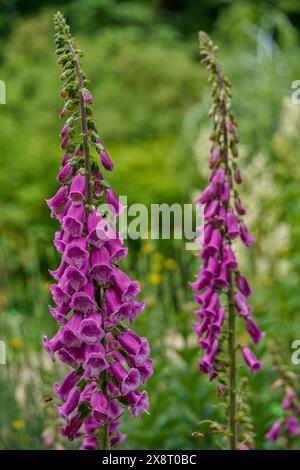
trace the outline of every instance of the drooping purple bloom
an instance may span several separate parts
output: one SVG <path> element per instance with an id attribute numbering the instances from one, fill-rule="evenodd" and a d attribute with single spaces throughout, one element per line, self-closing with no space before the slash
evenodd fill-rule
<path id="1" fill-rule="evenodd" d="M 266 333 L 261 332 L 258 326 L 252 317 L 248 317 L 246 321 L 246 324 L 247 330 L 252 339 L 253 343 L 256 345 L 264 338 L 265 334 Z"/>
<path id="2" fill-rule="evenodd" d="M 101 150 L 100 155 L 101 162 L 103 166 L 106 170 L 111 171 L 113 170 L 113 164 L 108 154 L 105 150 Z"/>
<path id="3" fill-rule="evenodd" d="M 272 426 L 270 430 L 267 434 L 266 436 L 267 440 L 268 440 L 272 442 L 276 442 L 278 438 L 280 433 L 281 425 L 279 421 L 276 421 Z"/>
<path id="4" fill-rule="evenodd" d="M 286 427 L 287 431 L 290 436 L 296 436 L 300 434 L 300 428 L 298 420 L 295 416 L 288 416 L 286 419 Z"/>
<path id="5" fill-rule="evenodd" d="M 82 204 L 80 203 L 84 200 L 85 192 L 85 185 L 86 183 L 84 174 L 78 173 L 74 178 L 70 187 L 69 196 L 70 201 L 71 200 L 72 204 L 76 206 Z"/>
<path id="6" fill-rule="evenodd" d="M 262 362 L 258 360 L 257 359 L 254 353 L 248 347 L 244 347 L 243 350 L 243 356 L 246 363 L 251 373 L 255 373 L 256 372 L 262 368 Z"/>

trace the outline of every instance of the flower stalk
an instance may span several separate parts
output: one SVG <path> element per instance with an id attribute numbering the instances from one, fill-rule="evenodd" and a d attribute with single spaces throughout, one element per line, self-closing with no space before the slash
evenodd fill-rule
<path id="1" fill-rule="evenodd" d="M 69 115 L 60 131 L 61 149 L 65 151 L 57 179 L 61 184 L 60 190 L 46 202 L 51 210 L 51 216 L 61 224 L 60 230 L 56 232 L 54 244 L 61 256 L 61 262 L 58 268 L 49 272 L 56 282 L 51 285 L 51 292 L 55 306 L 50 305 L 48 309 L 60 327 L 53 339 L 43 338 L 43 343 L 53 362 L 57 355 L 71 370 L 60 384 L 54 384 L 56 410 L 64 423 L 59 432 L 70 440 L 82 438 L 81 450 L 107 450 L 121 443 L 125 436 L 120 431 L 121 418 L 125 406 L 135 419 L 148 410 L 149 404 L 147 392 L 139 389 L 152 374 L 152 363 L 148 341 L 138 336 L 131 328 L 137 315 L 143 311 L 146 302 L 137 302 L 136 297 L 140 291 L 139 283 L 130 279 L 119 267 L 119 262 L 126 256 L 127 251 L 116 229 L 116 222 L 122 208 L 115 193 L 101 171 L 113 171 L 113 165 L 99 135 L 92 109 L 93 97 L 87 87 L 89 83 L 81 68 L 79 59 L 83 54 L 75 45 L 68 25 L 59 11 L 54 17 L 56 53 L 62 70 L 60 78 L 64 83 L 61 94 L 65 102 L 59 116 L 63 119 Z"/>
<path id="2" fill-rule="evenodd" d="M 200 50 L 203 62 L 209 72 L 209 81 L 212 87 L 211 93 L 213 102 L 208 115 L 213 120 L 213 127 L 210 133 L 211 148 L 210 167 L 211 172 L 208 185 L 195 203 L 204 206 L 204 226 L 199 228 L 203 233 L 199 239 L 201 250 L 197 256 L 202 260 L 201 270 L 192 286 L 199 309 L 194 312 L 197 318 L 194 329 L 199 339 L 199 344 L 205 354 L 199 362 L 200 370 L 208 375 L 210 380 L 219 379 L 218 397 L 226 400 L 225 407 L 228 423 L 226 427 L 215 424 L 213 428 L 225 434 L 228 439 L 230 449 L 235 450 L 253 441 L 253 431 L 248 429 L 248 434 L 241 430 L 241 423 L 246 421 L 242 415 L 247 406 L 243 402 L 244 391 L 238 390 L 237 373 L 237 351 L 239 346 L 236 341 L 236 324 L 239 317 L 243 320 L 253 343 L 257 345 L 264 336 L 251 316 L 252 308 L 247 299 L 252 293 L 246 278 L 240 272 L 234 249 L 235 242 L 239 237 L 246 247 L 250 246 L 253 240 L 249 234 L 243 218 L 246 212 L 242 205 L 238 187 L 242 182 L 240 170 L 237 163 L 239 136 L 237 130 L 237 123 L 231 111 L 231 82 L 225 77 L 215 54 L 217 49 L 205 32 L 200 32 Z M 242 346 L 243 357 L 252 374 L 261 368 L 261 363 L 247 346 Z"/>
<path id="3" fill-rule="evenodd" d="M 80 107 L 81 123 L 83 138 L 83 151 L 85 162 L 86 192 L 87 190 L 87 203 L 90 204 L 92 203 L 92 199 L 91 184 L 90 185 L 91 177 L 91 170 L 89 150 L 88 139 L 88 134 L 87 117 L 86 110 L 83 93 L 84 93 L 84 83 L 83 76 L 77 54 L 74 49 L 71 40 L 68 40 L 68 47 L 72 55 L 79 85 L 80 97 L 79 95 Z"/>

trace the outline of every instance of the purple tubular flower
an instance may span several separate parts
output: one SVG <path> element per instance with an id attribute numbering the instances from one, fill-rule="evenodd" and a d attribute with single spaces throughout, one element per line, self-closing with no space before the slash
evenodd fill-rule
<path id="1" fill-rule="evenodd" d="M 243 356 L 246 363 L 249 368 L 251 373 L 255 373 L 256 372 L 262 368 L 262 362 L 257 360 L 256 356 L 255 355 L 248 347 L 244 347 L 243 350 Z"/>
<path id="2" fill-rule="evenodd" d="M 126 353 L 135 358 L 135 362 L 136 366 L 143 365 L 148 358 L 150 353 L 150 350 L 148 342 L 145 338 L 141 338 L 136 334 L 132 331 L 128 329 L 127 331 L 119 334 L 118 337 L 118 341 Z"/>
<path id="3" fill-rule="evenodd" d="M 208 221 L 212 221 L 218 213 L 219 209 L 219 204 L 218 200 L 215 200 L 215 199 L 211 201 L 206 205 L 204 212 L 205 217 Z"/>
<path id="4" fill-rule="evenodd" d="M 62 222 L 62 226 L 63 230 L 67 231 L 74 237 L 80 237 L 82 233 L 83 227 L 84 207 L 82 203 L 81 204 L 77 206 L 71 205 L 66 215 L 63 219 Z"/>
<path id="5" fill-rule="evenodd" d="M 217 149 L 214 149 L 211 154 L 210 161 L 210 168 L 212 169 L 215 165 L 216 163 L 219 159 L 219 153 Z"/>
<path id="6" fill-rule="evenodd" d="M 293 400 L 297 398 L 297 394 L 295 390 L 290 387 L 288 387 L 286 391 L 286 395 L 288 399 Z"/>
<path id="7" fill-rule="evenodd" d="M 87 245 L 87 241 L 82 238 L 76 238 L 71 242 L 66 245 L 64 252 L 64 258 L 63 256 L 64 261 L 70 265 L 75 267 L 80 270 L 87 264 L 88 256 Z"/>
<path id="8" fill-rule="evenodd" d="M 105 359 L 105 354 L 101 355 L 100 352 L 94 352 L 89 354 L 88 354 L 83 364 L 83 368 L 90 378 L 98 377 L 103 370 L 107 369 L 108 365 Z"/>
<path id="9" fill-rule="evenodd" d="M 142 393 L 135 391 L 136 392 L 131 392 L 127 395 L 124 398 L 130 403 L 129 410 L 131 414 L 134 418 L 138 418 L 139 416 L 145 412 L 148 412 L 149 406 L 149 400 L 148 395 L 146 391 L 143 391 Z"/>
<path id="10" fill-rule="evenodd" d="M 272 442 L 276 442 L 278 438 L 280 433 L 281 425 L 279 421 L 276 421 L 272 426 L 270 430 L 266 435 L 266 439 Z"/>
<path id="11" fill-rule="evenodd" d="M 67 134 L 63 139 L 60 145 L 60 148 L 64 150 L 65 149 L 67 148 L 70 143 L 70 136 Z"/>
<path id="12" fill-rule="evenodd" d="M 69 191 L 69 189 L 67 185 L 63 185 L 51 199 L 46 200 L 47 204 L 51 211 L 51 215 L 56 214 L 57 211 L 62 207 L 67 200 Z"/>
<path id="13" fill-rule="evenodd" d="M 230 245 L 228 244 L 227 244 L 223 246 L 222 254 L 223 258 L 223 261 L 226 267 L 229 271 L 236 271 L 238 266 L 237 263 L 235 255 Z"/>
<path id="14" fill-rule="evenodd" d="M 56 280 L 59 281 L 63 274 L 67 266 L 63 259 L 59 266 L 56 270 L 49 270 L 50 275 Z"/>
<path id="15" fill-rule="evenodd" d="M 252 236 L 249 235 L 246 225 L 244 222 L 240 222 L 240 235 L 241 239 L 246 246 L 248 247 L 253 243 L 253 239 Z"/>
<path id="16" fill-rule="evenodd" d="M 61 385 L 55 384 L 54 385 L 54 390 L 57 397 L 63 402 L 65 402 L 70 392 L 74 387 L 80 379 L 80 377 L 78 376 L 76 371 L 72 371 L 65 377 Z"/>
<path id="17" fill-rule="evenodd" d="M 101 248 L 108 239 L 107 233 L 105 229 L 106 223 L 101 214 L 100 214 L 94 209 L 88 214 L 87 223 L 87 229 L 88 233 L 87 240 L 89 243 L 97 248 Z"/>
<path id="18" fill-rule="evenodd" d="M 296 417 L 294 416 L 288 416 L 286 419 L 286 427 L 287 431 L 290 436 L 296 436 L 300 434 L 300 428 L 299 423 Z"/>
<path id="19" fill-rule="evenodd" d="M 122 259 L 127 255 L 128 249 L 122 245 L 122 241 L 119 239 L 109 239 L 105 244 L 105 246 L 109 253 L 111 258 L 111 263 L 116 263 Z"/>
<path id="20" fill-rule="evenodd" d="M 75 413 L 65 425 L 60 430 L 62 436 L 67 437 L 72 442 L 75 438 L 80 436 L 80 429 L 83 423 L 83 421 L 79 414 L 80 413 Z"/>
<path id="21" fill-rule="evenodd" d="M 227 214 L 226 226 L 227 232 L 228 237 L 232 240 L 236 238 L 238 238 L 237 237 L 239 233 L 238 225 L 238 221 L 236 216 L 233 211 L 234 210 L 230 210 Z"/>
<path id="22" fill-rule="evenodd" d="M 97 448 L 97 443 L 95 438 L 91 437 L 85 437 L 82 444 L 80 448 L 82 450 L 87 450 L 91 451 L 92 450 L 96 450 Z"/>
<path id="23" fill-rule="evenodd" d="M 106 195 L 106 203 L 112 207 L 115 214 L 117 216 L 123 211 L 123 207 L 121 203 L 119 201 L 116 195 L 112 189 L 111 188 L 107 188 L 106 191 L 105 195 Z"/>
<path id="24" fill-rule="evenodd" d="M 62 129 L 59 135 L 62 138 L 66 137 L 68 135 L 70 128 L 71 127 L 67 124 L 65 124 Z"/>
<path id="25" fill-rule="evenodd" d="M 283 410 L 287 410 L 290 409 L 292 404 L 291 403 L 289 399 L 285 398 L 282 402 L 281 406 Z"/>
<path id="26" fill-rule="evenodd" d="M 95 181 L 94 182 L 94 193 L 95 197 L 101 197 L 103 193 L 103 186 L 102 182 L 103 180 L 103 176 L 101 172 L 96 172 L 98 173 L 94 174 Z"/>
<path id="27" fill-rule="evenodd" d="M 68 152 L 65 152 L 65 153 L 62 159 L 62 167 L 66 165 L 71 159 L 72 158 L 72 154 Z"/>
<path id="28" fill-rule="evenodd" d="M 50 290 L 54 301 L 57 305 L 62 305 L 60 304 L 66 303 L 67 304 L 70 300 L 70 296 L 68 292 L 58 285 L 54 284 L 50 286 Z"/>
<path id="29" fill-rule="evenodd" d="M 241 203 L 240 197 L 236 197 L 235 202 L 235 206 L 237 213 L 241 216 L 246 214 L 246 210 L 243 207 Z"/>
<path id="30" fill-rule="evenodd" d="M 215 286 L 219 288 L 220 289 L 227 289 L 228 285 L 228 272 L 226 266 L 222 265 L 219 273 L 214 282 L 215 282 Z"/>
<path id="31" fill-rule="evenodd" d="M 111 171 L 113 170 L 113 164 L 108 154 L 105 150 L 101 150 L 100 155 L 101 162 L 103 166 L 106 170 Z"/>
<path id="32" fill-rule="evenodd" d="M 71 413 L 77 408 L 80 398 L 81 393 L 79 389 L 75 387 L 69 392 L 69 393 L 66 401 L 63 406 L 60 407 L 56 407 L 57 410 L 59 415 L 64 419 L 68 421 L 68 418 Z"/>
<path id="33" fill-rule="evenodd" d="M 92 410 L 93 410 L 93 415 L 98 424 L 98 426 L 102 426 L 107 422 L 109 410 L 108 409 L 108 402 L 107 398 L 103 393 L 98 391 L 92 395 L 90 402 Z"/>
<path id="34" fill-rule="evenodd" d="M 225 182 L 223 186 L 223 188 L 221 194 L 221 201 L 226 203 L 229 202 L 230 198 L 230 184 L 227 182 Z"/>
<path id="35" fill-rule="evenodd" d="M 248 317 L 246 321 L 246 324 L 247 330 L 252 339 L 253 343 L 256 345 L 265 337 L 265 333 L 261 332 L 258 326 L 254 320 L 250 317 Z"/>
<path id="36" fill-rule="evenodd" d="M 196 200 L 196 203 L 199 204 L 205 204 L 211 201 L 212 199 L 216 194 L 217 190 L 216 186 L 212 183 L 210 183 L 207 187 L 202 193 Z"/>
<path id="37" fill-rule="evenodd" d="M 62 167 L 59 172 L 57 178 L 58 181 L 63 184 L 68 182 L 71 179 L 73 171 L 73 167 L 69 162 L 62 166 Z"/>
<path id="38" fill-rule="evenodd" d="M 77 292 L 83 289 L 87 283 L 87 279 L 83 273 L 78 269 L 74 266 L 69 266 L 64 272 L 63 276 L 61 278 L 61 285 L 70 290 L 73 291 Z"/>
<path id="39" fill-rule="evenodd" d="M 60 349 L 62 348 L 63 344 L 60 331 L 49 341 L 47 338 L 47 336 L 43 336 L 42 340 L 43 342 L 43 344 L 46 350 L 49 354 L 53 362 L 54 362 L 54 353 Z"/>
<path id="40" fill-rule="evenodd" d="M 60 119 L 61 118 L 64 118 L 66 115 L 68 111 L 67 107 L 65 106 L 64 105 L 59 114 Z"/>
<path id="41" fill-rule="evenodd" d="M 130 308 L 122 302 L 120 298 L 114 288 L 110 287 L 106 290 L 105 295 L 107 315 L 109 313 L 111 318 L 113 316 L 116 317 L 118 313 L 122 319 L 126 318 L 126 317 L 130 310 Z"/>
<path id="42" fill-rule="evenodd" d="M 208 328 L 211 333 L 217 336 L 220 335 L 224 321 L 225 317 L 225 310 L 222 306 L 218 309 L 218 313 L 216 318 L 214 322 L 210 324 L 209 324 Z"/>
<path id="43" fill-rule="evenodd" d="M 243 276 L 239 274 L 239 275 L 236 276 L 236 284 L 240 292 L 246 297 L 252 295 L 252 291 L 248 284 L 247 279 Z"/>
<path id="44" fill-rule="evenodd" d="M 203 276 L 208 280 L 210 280 L 217 276 L 217 274 L 219 270 L 219 265 L 217 260 L 212 256 L 207 260 L 207 261 L 204 266 L 204 268 L 202 272 Z"/>
<path id="45" fill-rule="evenodd" d="M 120 384 L 120 388 L 122 395 L 125 395 L 132 391 L 136 390 L 140 383 L 140 375 L 137 369 L 132 369 L 128 372 L 120 363 L 114 362 L 110 364 L 109 371 L 110 375 L 114 376 Z"/>
<path id="46" fill-rule="evenodd" d="M 112 271 L 110 261 L 110 257 L 109 253 L 105 247 L 103 247 L 100 249 L 94 247 L 91 252 L 90 263 L 90 276 L 98 281 L 100 285 L 105 285 L 109 281 Z"/>
<path id="47" fill-rule="evenodd" d="M 251 314 L 252 310 L 252 308 L 248 302 L 246 298 L 242 293 L 239 293 L 235 295 L 235 301 L 236 307 L 238 312 L 241 317 L 247 317 Z"/>
<path id="48" fill-rule="evenodd" d="M 66 349 L 60 349 L 58 353 L 58 355 L 60 359 L 63 363 L 68 365 L 74 369 L 77 369 L 79 365 L 79 362 L 77 357 L 76 352 L 73 351 L 73 354 L 69 351 Z"/>
<path id="49" fill-rule="evenodd" d="M 96 308 L 96 303 L 94 300 L 94 289 L 92 281 L 88 281 L 84 288 L 78 292 L 75 292 L 72 297 L 70 305 L 72 309 L 77 310 L 86 314 L 90 313 L 90 312 Z"/>
<path id="50" fill-rule="evenodd" d="M 87 344 L 92 345 L 99 343 L 105 334 L 102 325 L 103 322 L 101 314 L 99 312 L 95 311 L 86 318 L 81 322 L 78 331 L 78 336 L 81 340 Z"/>
<path id="51" fill-rule="evenodd" d="M 234 177 L 235 181 L 237 184 L 241 184 L 242 183 L 242 179 L 240 169 L 238 168 L 237 167 L 234 173 Z"/>
<path id="52" fill-rule="evenodd" d="M 205 373 L 210 373 L 208 372 L 212 369 L 214 360 L 218 353 L 218 343 L 216 339 L 211 346 L 209 352 L 200 360 L 199 365 L 200 369 Z"/>
<path id="53" fill-rule="evenodd" d="M 69 201 L 68 200 L 60 212 L 52 216 L 54 217 L 60 222 L 62 222 L 63 219 L 66 215 L 71 206 L 71 202 Z M 70 232 L 69 235 L 70 236 L 71 236 Z"/>
<path id="54" fill-rule="evenodd" d="M 218 185 L 223 186 L 225 178 L 225 170 L 223 167 L 219 167 L 215 174 L 212 178 L 212 183 Z"/>
<path id="55" fill-rule="evenodd" d="M 116 267 L 113 271 L 112 277 L 116 292 L 117 292 L 121 299 L 123 303 L 128 303 L 133 301 L 140 291 L 140 284 L 136 281 L 131 281 L 128 276 Z"/>
<path id="56" fill-rule="evenodd" d="M 138 367 L 137 368 L 137 369 L 139 373 L 141 382 L 144 383 L 148 380 L 148 378 L 152 376 L 153 372 L 153 363 L 152 359 L 148 358 L 146 362 L 142 365 Z M 136 364 L 132 363 L 134 364 L 129 364 L 133 366 Z"/>
<path id="57" fill-rule="evenodd" d="M 111 172 L 113 164 L 104 148 L 97 129 L 92 109 L 93 98 L 91 93 L 79 85 L 83 75 L 69 30 L 60 12 L 55 17 L 56 43 L 60 42 L 60 52 L 73 57 L 70 61 L 72 74 L 66 73 L 63 60 L 61 80 L 67 78 L 73 92 L 71 97 L 64 85 L 61 96 L 66 100 L 59 116 L 63 119 L 70 111 L 70 116 L 63 125 L 60 135 L 63 152 L 62 163 L 57 179 L 61 186 L 57 193 L 47 201 L 52 216 L 61 224 L 54 237 L 54 244 L 61 256 L 59 267 L 48 272 L 56 280 L 50 287 L 55 306 L 49 305 L 49 311 L 58 324 L 58 332 L 50 339 L 43 335 L 43 344 L 53 362 L 55 358 L 70 369 L 63 380 L 54 386 L 54 391 L 59 403 L 55 407 L 64 424 L 60 430 L 62 435 L 70 440 L 81 439 L 80 449 L 93 450 L 99 447 L 98 441 L 104 426 L 108 426 L 107 448 L 120 444 L 126 436 L 120 432 L 120 419 L 125 407 L 136 418 L 149 409 L 148 394 L 137 389 L 154 373 L 148 341 L 135 334 L 131 327 L 136 317 L 144 308 L 145 302 L 137 302 L 136 297 L 140 291 L 139 283 L 129 278 L 119 267 L 119 263 L 128 253 L 117 231 L 115 221 L 123 209 L 115 194 L 101 174 L 101 165 Z M 107 204 L 112 205 L 114 217 L 109 217 L 100 211 L 104 190 Z M 100 154 L 101 163 L 86 157 L 86 143 L 91 150 L 93 145 Z"/>
<path id="58" fill-rule="evenodd" d="M 66 315 L 69 313 L 70 309 L 69 304 L 64 304 L 66 303 L 62 304 L 57 307 L 52 307 L 50 304 L 48 307 L 51 314 L 58 324 L 64 325 L 67 321 L 67 319 Z"/>
<path id="59" fill-rule="evenodd" d="M 76 206 L 80 205 L 83 201 L 85 196 L 85 176 L 80 173 L 78 173 L 74 178 L 70 187 L 69 198 L 73 205 Z"/>
<path id="60" fill-rule="evenodd" d="M 218 230 L 217 228 L 212 230 L 211 237 L 209 241 L 205 247 L 204 248 L 202 253 L 204 259 L 208 258 L 210 256 L 216 256 L 216 255 L 221 247 L 222 239 L 219 229 Z"/>
<path id="61" fill-rule="evenodd" d="M 91 93 L 86 90 L 85 90 L 82 95 L 83 97 L 84 102 L 88 104 L 92 104 L 93 102 L 93 97 Z"/>

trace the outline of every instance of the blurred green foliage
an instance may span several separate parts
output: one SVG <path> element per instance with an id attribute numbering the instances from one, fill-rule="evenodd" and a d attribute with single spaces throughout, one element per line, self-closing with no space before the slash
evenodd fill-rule
<path id="1" fill-rule="evenodd" d="M 111 181 L 118 194 L 127 195 L 129 203 L 190 202 L 194 190 L 200 191 L 205 181 L 208 155 L 199 133 L 207 134 L 207 115 L 210 99 L 206 73 L 199 63 L 197 33 L 198 29 L 206 29 L 220 46 L 220 59 L 233 84 L 235 113 L 238 119 L 241 138 L 241 165 L 245 172 L 244 198 L 256 243 L 250 255 L 244 253 L 243 269 L 252 281 L 254 310 L 268 336 L 289 360 L 291 340 L 296 339 L 300 313 L 299 283 L 300 279 L 300 190 L 298 169 L 300 112 L 290 99 L 292 81 L 298 79 L 299 33 L 300 14 L 298 0 L 256 1 L 168 1 L 164 0 L 138 1 L 99 0 L 73 1 L 3 1 L 0 16 L 0 78 L 7 84 L 7 104 L 0 106 L 0 146 L 1 162 L 0 185 L 0 273 L 0 338 L 7 343 L 8 365 L 0 367 L 0 399 L 1 403 L 0 448 L 44 448 L 41 435 L 45 428 L 55 426 L 50 404 L 46 405 L 43 400 L 62 371 L 57 365 L 53 368 L 42 351 L 40 341 L 41 335 L 54 333 L 56 327 L 48 313 L 49 289 L 48 267 L 54 268 L 59 261 L 51 242 L 56 227 L 44 201 L 57 190 L 56 177 L 61 157 L 58 134 L 61 124 L 57 116 L 62 103 L 59 94 L 58 68 L 53 50 L 52 14 L 58 5 L 67 15 L 79 45 L 86 53 L 83 66 L 92 83 L 91 87 L 95 98 L 95 113 L 104 143 L 116 165 Z M 155 375 L 149 382 L 152 413 L 135 422 L 127 416 L 123 427 L 128 436 L 124 448 L 172 449 L 217 448 L 210 435 L 196 441 L 192 436 L 193 431 L 202 431 L 198 421 L 220 415 L 215 396 L 215 386 L 199 375 L 197 367 L 198 349 L 191 331 L 193 320 L 193 297 L 187 285 L 198 268 L 197 262 L 181 243 L 158 242 L 149 252 L 144 244 L 132 243 L 127 268 L 141 279 L 148 307 L 137 323 L 137 330 L 150 338 L 155 364 Z M 250 381 L 258 449 L 266 446 L 263 437 L 277 412 L 276 398 L 270 388 L 274 375 L 265 353 L 265 370 Z M 169 257 L 175 262 L 176 270 L 166 261 Z"/>

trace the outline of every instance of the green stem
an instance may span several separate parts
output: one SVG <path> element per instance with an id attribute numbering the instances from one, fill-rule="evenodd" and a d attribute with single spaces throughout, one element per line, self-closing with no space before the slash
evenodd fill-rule
<path id="1" fill-rule="evenodd" d="M 229 280 L 228 305 L 229 310 L 228 321 L 228 325 L 229 333 L 228 337 L 229 351 L 229 400 L 230 404 L 229 413 L 230 439 L 230 450 L 236 450 L 237 446 L 237 436 L 236 407 L 236 388 L 237 384 L 236 363 L 235 331 L 235 310 L 234 305 L 233 292 L 232 273 L 230 273 Z"/>
<path id="2" fill-rule="evenodd" d="M 228 302 L 228 341 L 229 363 L 229 423 L 230 433 L 229 444 L 231 450 L 237 450 L 237 421 L 236 417 L 237 411 L 237 399 L 236 401 L 237 385 L 236 358 L 236 349 L 235 338 L 236 334 L 235 329 L 235 318 L 234 289 L 233 276 L 232 272 L 229 272 L 229 286 L 227 294 Z M 228 163 L 228 139 L 226 121 L 226 113 L 225 94 L 221 103 L 220 107 L 222 119 L 223 147 L 223 154 L 226 174 L 230 177 L 230 171 Z M 223 92 L 225 90 L 223 74 L 217 62 L 216 63 L 216 71 L 220 88 Z M 226 211 L 228 211 L 229 205 L 229 201 L 227 204 Z M 231 244 L 230 239 L 228 244 Z"/>
<path id="3" fill-rule="evenodd" d="M 78 79 L 80 91 L 80 95 L 79 99 L 80 103 L 81 123 L 83 138 L 83 150 L 85 162 L 86 193 L 86 200 L 88 204 L 92 204 L 91 176 L 91 169 L 89 149 L 88 140 L 88 132 L 87 117 L 85 105 L 84 100 L 82 93 L 84 86 L 84 82 L 77 54 L 76 53 L 71 42 L 72 41 L 68 41 L 68 46 L 74 60 L 75 68 Z"/>
<path id="4" fill-rule="evenodd" d="M 109 420 L 99 429 L 99 446 L 101 450 L 110 450 L 109 427 Z M 107 370 L 102 371 L 101 389 L 102 393 L 107 397 L 108 393 L 107 392 L 107 382 L 108 384 Z M 103 304 L 102 297 L 103 291 L 99 285 L 95 287 L 95 298 L 98 306 L 101 310 Z M 107 349 L 107 345 L 106 332 L 102 342 L 105 351 Z M 105 332 L 104 325 L 102 326 Z"/>
<path id="5" fill-rule="evenodd" d="M 78 79 L 80 91 L 80 105 L 81 123 L 83 139 L 83 150 L 85 162 L 86 193 L 86 202 L 90 205 L 92 204 L 93 200 L 91 184 L 91 167 L 89 149 L 88 140 L 89 136 L 88 134 L 87 115 L 82 91 L 84 87 L 84 82 L 78 57 L 72 45 L 71 41 L 69 41 L 68 46 L 74 60 L 75 68 Z M 109 424 L 108 422 L 102 426 L 99 431 L 99 436 L 98 447 L 102 450 L 110 450 L 109 431 Z M 97 305 L 101 311 L 102 306 L 102 296 L 101 287 L 95 283 L 95 294 Z M 103 381 L 102 379 L 101 388 L 102 392 L 107 396 L 107 376 L 105 370 Z M 106 348 L 106 336 L 104 336 L 103 343 L 104 348 Z"/>

